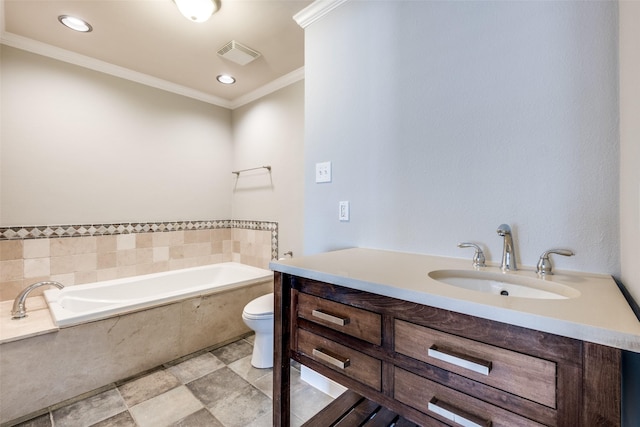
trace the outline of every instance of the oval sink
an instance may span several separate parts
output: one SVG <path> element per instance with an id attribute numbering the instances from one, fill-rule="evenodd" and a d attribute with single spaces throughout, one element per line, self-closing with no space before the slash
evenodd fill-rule
<path id="1" fill-rule="evenodd" d="M 463 270 L 436 270 L 428 273 L 429 277 L 446 284 L 474 291 L 512 297 L 542 299 L 565 299 L 578 297 L 581 293 L 574 288 L 555 282 L 523 276 L 498 272 Z"/>

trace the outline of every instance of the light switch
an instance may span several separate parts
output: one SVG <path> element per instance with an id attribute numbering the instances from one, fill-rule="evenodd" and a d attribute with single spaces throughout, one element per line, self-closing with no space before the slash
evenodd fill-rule
<path id="1" fill-rule="evenodd" d="M 316 176 L 315 183 L 324 183 L 331 182 L 331 161 L 326 162 L 316 163 Z"/>
<path id="2" fill-rule="evenodd" d="M 349 201 L 340 201 L 339 204 L 339 220 L 342 221 L 349 221 Z"/>

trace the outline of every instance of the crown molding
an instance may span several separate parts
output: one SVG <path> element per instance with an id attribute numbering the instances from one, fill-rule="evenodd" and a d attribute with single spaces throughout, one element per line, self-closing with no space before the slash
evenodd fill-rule
<path id="1" fill-rule="evenodd" d="M 300 80 L 304 79 L 304 66 L 265 85 L 245 95 L 231 101 L 145 74 L 112 64 L 28 38 L 3 31 L 0 35 L 0 43 L 12 47 L 75 65 L 121 78 L 151 87 L 180 95 L 214 105 L 229 109 L 234 109 L 253 101 Z"/>
<path id="2" fill-rule="evenodd" d="M 231 102 L 231 109 L 235 109 L 254 101 L 278 90 L 304 79 L 305 75 L 303 66 L 247 94 L 237 98 Z"/>
<path id="3" fill-rule="evenodd" d="M 202 101 L 203 102 L 227 108 L 231 108 L 231 102 L 225 99 L 218 97 L 161 79 L 112 64 L 90 57 L 21 36 L 6 32 L 3 32 L 0 39 L 2 44 L 27 51 L 44 56 L 128 80 L 159 89 Z"/>
<path id="4" fill-rule="evenodd" d="M 348 0 L 317 0 L 307 7 L 296 14 L 293 18 L 302 28 L 305 28 L 314 22 L 318 20 Z"/>

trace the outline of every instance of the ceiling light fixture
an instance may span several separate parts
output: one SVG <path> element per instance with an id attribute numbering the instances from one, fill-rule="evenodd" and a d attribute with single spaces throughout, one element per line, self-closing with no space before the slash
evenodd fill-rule
<path id="1" fill-rule="evenodd" d="M 173 0 L 181 13 L 184 16 L 191 21 L 196 22 L 206 22 L 218 9 L 218 5 L 217 0 Z"/>
<path id="2" fill-rule="evenodd" d="M 77 17 L 66 15 L 59 15 L 58 19 L 60 23 L 73 30 L 80 32 L 91 32 L 93 28 L 91 25 L 82 19 Z"/>
<path id="3" fill-rule="evenodd" d="M 236 81 L 237 80 L 233 77 L 229 75 L 225 74 L 221 74 L 216 77 L 217 81 L 223 84 L 230 85 L 235 83 Z"/>

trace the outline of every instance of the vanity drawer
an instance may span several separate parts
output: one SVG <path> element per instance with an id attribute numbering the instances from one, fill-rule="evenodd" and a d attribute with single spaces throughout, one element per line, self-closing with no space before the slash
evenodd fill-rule
<path id="1" fill-rule="evenodd" d="M 352 378 L 378 391 L 381 391 L 381 361 L 340 344 L 302 329 L 298 329 L 298 346 L 297 351 L 334 370 Z"/>
<path id="2" fill-rule="evenodd" d="M 297 306 L 297 316 L 335 330 L 377 345 L 381 345 L 381 316 L 375 313 L 322 298 L 303 293 L 298 293 Z"/>
<path id="3" fill-rule="evenodd" d="M 428 415 L 454 422 L 455 425 L 491 427 L 536 426 L 543 426 L 541 424 L 485 402 L 449 388 L 404 370 L 396 367 L 394 371 L 394 379 L 395 383 L 394 394 L 395 399 Z"/>
<path id="4" fill-rule="evenodd" d="M 394 324 L 395 334 L 395 351 L 413 358 L 522 397 L 552 408 L 556 408 L 556 386 L 557 368 L 556 363 L 454 335 L 396 319 Z"/>

